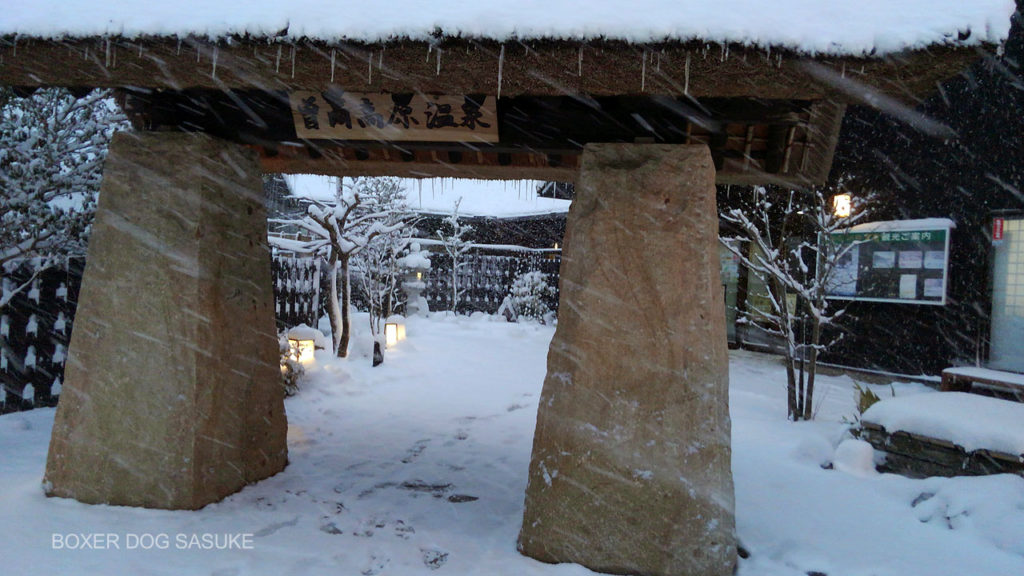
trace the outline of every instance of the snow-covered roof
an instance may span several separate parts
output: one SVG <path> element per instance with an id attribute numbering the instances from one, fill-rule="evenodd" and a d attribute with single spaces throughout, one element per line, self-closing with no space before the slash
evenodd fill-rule
<path id="1" fill-rule="evenodd" d="M 403 179 L 408 205 L 417 212 L 432 214 L 450 214 L 456 201 L 460 200 L 459 213 L 463 216 L 491 216 L 507 218 L 567 212 L 570 204 L 568 200 L 537 197 L 537 181 L 495 181 L 464 179 L 435 179 L 421 180 Z M 285 178 L 293 194 L 300 197 L 323 201 L 333 201 L 338 181 L 335 177 L 311 175 L 286 175 Z"/>
<path id="2" fill-rule="evenodd" d="M 859 233 L 876 232 L 909 231 L 934 230 L 947 230 L 956 228 L 955 222 L 947 218 L 926 218 L 924 219 L 896 220 L 897 221 L 879 221 L 860 224 L 849 228 L 849 232 Z"/>
<path id="3" fill-rule="evenodd" d="M 385 3 L 313 0 L 179 0 L 171 3 L 148 0 L 5 0 L 0 19 L 0 34 L 48 38 L 97 36 L 196 35 L 217 38 L 234 35 L 376 42 L 397 39 L 428 40 L 437 34 L 499 40 L 546 38 L 579 40 L 614 39 L 642 42 L 698 40 L 781 47 L 812 53 L 857 55 L 870 53 L 879 54 L 949 43 L 965 45 L 1002 42 L 1008 35 L 1015 0 L 715 0 L 597 0 L 585 3 L 574 0 L 432 0 L 391 0 Z"/>

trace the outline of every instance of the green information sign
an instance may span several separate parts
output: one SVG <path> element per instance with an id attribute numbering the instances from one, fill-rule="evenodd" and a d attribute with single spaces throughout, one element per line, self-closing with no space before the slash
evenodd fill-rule
<path id="1" fill-rule="evenodd" d="M 831 235 L 835 243 L 857 243 L 837 266 L 827 287 L 829 298 L 865 301 L 944 305 L 946 301 L 950 229 L 953 225 L 952 221 L 941 219 L 909 221 L 877 222 L 852 227 L 848 232 Z"/>

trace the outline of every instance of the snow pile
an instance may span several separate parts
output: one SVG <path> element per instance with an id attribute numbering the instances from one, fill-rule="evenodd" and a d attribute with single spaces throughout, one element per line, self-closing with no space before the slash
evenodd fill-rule
<path id="1" fill-rule="evenodd" d="M 287 339 L 298 340 L 312 340 L 317 348 L 328 348 L 329 340 L 320 330 L 310 327 L 305 324 L 301 324 L 288 330 L 287 335 Z"/>
<path id="2" fill-rule="evenodd" d="M 55 410 L 43 409 L 0 416 L 0 525 L 8 528 L 0 542 L 3 575 L 39 574 L 189 576 L 241 574 L 316 574 L 400 576 L 587 576 L 595 573 L 575 565 L 549 565 L 523 557 L 516 552 L 538 401 L 552 328 L 531 323 L 513 324 L 489 316 L 409 318 L 409 337 L 388 350 L 385 364 L 372 369 L 367 315 L 352 319 L 357 331 L 349 359 L 337 359 L 319 350 L 299 393 L 285 402 L 289 421 L 289 466 L 281 473 L 198 511 L 165 511 L 89 505 L 43 495 L 40 485 Z M 738 576 L 868 575 L 1001 576 L 1024 574 L 1024 479 L 1012 476 L 910 479 L 888 474 L 859 475 L 827 469 L 831 463 L 869 472 L 864 450 L 847 442 L 841 418 L 855 413 L 851 379 L 819 375 L 818 420 L 795 424 L 786 420 L 785 373 L 775 357 L 734 350 L 729 363 L 738 536 L 751 557 L 740 561 Z M 55 549 L 55 536 L 97 533 L 119 535 L 119 549 Z M 250 546 L 219 550 L 189 547 L 192 535 L 247 536 Z M 896 384 L 896 395 L 938 396 L 919 385 Z M 138 547 L 127 549 L 127 535 L 143 536 Z M 146 537 L 168 537 L 166 549 Z M 648 471 L 641 465 L 632 471 L 639 477 Z"/>
<path id="3" fill-rule="evenodd" d="M 1007 38 L 1014 0 L 781 0 L 770 2 L 759 0 L 635 0 L 628 2 L 602 0 L 581 5 L 577 0 L 480 0 L 476 2 L 401 0 L 370 6 L 350 1 L 298 0 L 287 2 L 260 0 L 182 0 L 168 4 L 144 0 L 7 0 L 0 21 L 0 34 L 45 37 L 121 35 L 131 37 L 142 35 L 245 35 L 299 39 L 377 41 L 406 37 L 417 40 L 431 40 L 438 29 L 445 35 L 506 40 L 512 39 L 551 38 L 580 40 L 606 38 L 643 42 L 692 39 L 783 47 L 811 53 L 846 54 L 886 53 L 948 43 L 972 45 L 982 42 L 1000 42 Z"/>
<path id="4" fill-rule="evenodd" d="M 890 398 L 876 403 L 864 413 L 863 420 L 881 425 L 889 432 L 904 431 L 952 442 L 968 451 L 983 449 L 994 450 L 1010 454 L 1024 455 L 1024 404 L 972 394 L 956 392 Z"/>

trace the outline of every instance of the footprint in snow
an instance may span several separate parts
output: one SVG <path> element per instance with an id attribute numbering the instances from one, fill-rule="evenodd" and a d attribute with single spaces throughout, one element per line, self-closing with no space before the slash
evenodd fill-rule
<path id="1" fill-rule="evenodd" d="M 299 516 L 295 516 L 292 520 L 281 522 L 271 524 L 255 532 L 253 535 L 258 538 L 268 536 L 275 533 L 283 528 L 296 526 L 299 520 Z"/>
<path id="2" fill-rule="evenodd" d="M 367 567 L 360 572 L 365 576 L 374 576 L 382 572 L 386 568 L 390 561 L 389 558 L 372 555 Z"/>
<path id="3" fill-rule="evenodd" d="M 424 439 L 416 442 L 413 447 L 408 450 L 405 457 L 400 462 L 407 464 L 416 460 L 424 451 L 430 441 L 429 439 Z"/>
<path id="4" fill-rule="evenodd" d="M 425 566 L 431 570 L 436 570 L 442 567 L 448 561 L 449 553 L 440 549 L 430 548 L 421 548 L 422 559 Z"/>
<path id="5" fill-rule="evenodd" d="M 408 540 L 412 534 L 415 534 L 415 530 L 412 526 L 407 524 L 401 520 L 396 520 L 394 528 L 394 534 L 395 536 L 405 540 Z"/>

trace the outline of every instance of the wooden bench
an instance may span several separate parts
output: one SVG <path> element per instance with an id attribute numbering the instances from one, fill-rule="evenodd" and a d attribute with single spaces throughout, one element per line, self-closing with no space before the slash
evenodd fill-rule
<path id="1" fill-rule="evenodd" d="M 977 392 L 1008 399 L 1024 402 L 1024 374 L 974 367 L 958 367 L 944 369 L 942 373 L 941 391 Z"/>
<path id="2" fill-rule="evenodd" d="M 859 428 L 853 433 L 885 454 L 885 461 L 878 469 L 913 477 L 975 475 L 1011 473 L 1024 477 L 1024 404 L 986 396 L 961 392 L 929 392 L 892 397 L 876 402 L 862 414 Z"/>
<path id="3" fill-rule="evenodd" d="M 968 451 L 952 442 L 906 431 L 888 431 L 880 425 L 862 420 L 859 428 L 852 431 L 855 436 L 870 443 L 875 449 L 885 453 L 885 461 L 877 467 L 879 471 L 895 473 L 912 478 L 968 476 L 1010 473 L 1024 477 L 1024 456 L 984 449 Z"/>

